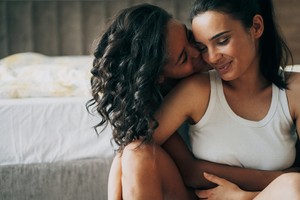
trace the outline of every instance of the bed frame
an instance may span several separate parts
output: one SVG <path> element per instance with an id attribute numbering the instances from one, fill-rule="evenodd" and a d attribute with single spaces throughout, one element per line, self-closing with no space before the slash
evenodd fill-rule
<path id="1" fill-rule="evenodd" d="M 8 55 L 21 52 L 36 52 L 48 55 L 82 55 L 90 54 L 94 40 L 99 34 L 108 20 L 120 9 L 136 3 L 147 2 L 163 7 L 171 13 L 178 19 L 189 25 L 188 13 L 192 0 L 183 1 L 179 0 L 0 0 L 0 59 Z M 299 35 L 300 29 L 300 12 L 300 3 L 296 0 L 273 0 L 280 26 L 294 55 L 294 59 L 295 63 L 300 63 L 300 39 Z"/>
<path id="2" fill-rule="evenodd" d="M 45 1 L 41 0 L 37 1 L 26 0 L 21 1 L 3 0 L 0 3 L 0 58 L 14 53 L 25 52 L 36 52 L 48 55 L 82 55 L 90 54 L 94 39 L 98 36 L 105 25 L 117 11 L 130 5 L 135 3 L 146 2 L 153 3 L 165 8 L 180 20 L 187 22 L 188 18 L 188 10 L 192 0 L 186 1 L 174 0 L 149 1 L 137 0 L 85 0 L 67 1 L 55 0 Z"/>

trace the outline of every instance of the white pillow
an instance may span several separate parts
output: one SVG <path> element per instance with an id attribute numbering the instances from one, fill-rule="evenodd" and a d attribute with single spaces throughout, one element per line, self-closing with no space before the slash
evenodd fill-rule
<path id="1" fill-rule="evenodd" d="M 38 97 L 51 97 L 86 96 L 90 96 L 89 87 L 90 89 L 90 76 L 91 78 L 90 70 L 92 66 L 92 56 L 63 56 L 51 57 L 36 53 L 29 52 L 27 53 L 21 53 L 12 55 L 0 60 L 0 85 L 1 89 L 0 94 L 0 98 L 15 98 Z"/>
<path id="2" fill-rule="evenodd" d="M 285 71 L 300 72 L 300 64 L 296 65 L 291 66 L 293 65 L 288 65 L 285 69 Z"/>

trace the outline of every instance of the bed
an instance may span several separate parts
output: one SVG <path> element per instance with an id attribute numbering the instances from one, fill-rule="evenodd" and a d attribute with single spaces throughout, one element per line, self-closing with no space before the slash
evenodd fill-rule
<path id="1" fill-rule="evenodd" d="M 0 148 L 0 199 L 82 199 L 86 200 L 93 199 L 107 199 L 107 186 L 108 174 L 116 146 L 112 141 L 111 129 L 108 125 L 99 136 L 93 128 L 100 120 L 100 116 L 88 114 L 85 104 L 91 97 L 89 89 L 90 69 L 92 62 L 92 56 L 47 56 L 39 53 L 27 52 L 10 55 L 0 60 L 0 131 L 1 135 Z M 300 71 L 300 66 L 289 66 L 287 70 Z M 187 127 L 183 127 L 180 131 L 183 135 Z"/>
<path id="2" fill-rule="evenodd" d="M 94 40 L 98 37 L 108 21 L 121 9 L 133 4 L 144 2 L 150 2 L 165 8 L 180 20 L 188 24 L 188 10 L 193 0 L 184 1 L 176 0 L 161 1 L 135 0 L 112 0 L 90 1 L 85 0 L 69 1 L 54 0 L 44 1 L 21 1 L 1 0 L 0 5 L 0 88 L 0 200 L 18 199 L 42 200 L 107 200 L 107 179 L 115 147 L 111 142 L 111 131 L 109 127 L 98 137 L 92 126 L 100 120 L 86 112 L 85 104 L 90 97 L 89 86 L 90 71 L 92 59 L 90 55 L 94 48 Z"/>
<path id="3" fill-rule="evenodd" d="M 37 53 L 28 52 L 11 55 L 0 60 L 0 85 L 1 89 L 0 96 L 0 131 L 1 135 L 0 148 L 0 199 L 107 199 L 107 181 L 109 170 L 114 152 L 114 146 L 111 140 L 111 130 L 109 126 L 98 136 L 93 127 L 101 119 L 88 113 L 85 106 L 86 102 L 91 98 L 89 88 L 90 68 L 93 57 L 87 56 L 56 56 L 52 57 Z"/>
<path id="4" fill-rule="evenodd" d="M 92 42 L 99 34 L 108 20 L 120 9 L 134 3 L 149 2 L 154 3 L 168 10 L 178 19 L 189 25 L 188 11 L 193 0 L 184 1 L 176 0 L 116 0 L 88 1 L 84 0 L 70 1 L 51 0 L 47 1 L 21 1 L 1 0 L 0 6 L 0 135 L 0 200 L 21 200 L 25 199 L 36 200 L 107 200 L 107 179 L 115 147 L 111 140 L 111 130 L 109 126 L 98 137 L 93 127 L 100 119 L 96 116 L 89 115 L 85 107 L 85 102 L 91 98 L 89 88 L 90 70 L 92 59 L 89 55 L 92 50 Z M 283 24 L 283 29 L 288 31 L 287 39 L 293 39 L 292 43 L 295 57 L 298 51 L 298 32 L 285 26 L 297 27 L 297 18 L 290 20 L 290 12 L 298 13 L 296 5 L 291 2 L 279 6 L 284 11 L 288 10 L 286 19 Z M 299 63 L 299 56 L 294 60 Z M 298 66 L 293 69 L 300 70 Z M 182 133 L 186 131 L 184 126 Z"/>

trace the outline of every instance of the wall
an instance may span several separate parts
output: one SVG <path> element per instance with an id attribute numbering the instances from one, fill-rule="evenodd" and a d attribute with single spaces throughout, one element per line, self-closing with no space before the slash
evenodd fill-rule
<path id="1" fill-rule="evenodd" d="M 44 53 L 48 55 L 70 55 L 89 54 L 91 49 L 91 45 L 94 39 L 99 35 L 105 24 L 117 11 L 130 5 L 142 2 L 149 2 L 160 6 L 166 9 L 176 17 L 186 22 L 188 10 L 190 6 L 187 2 L 168 0 L 154 0 L 150 1 L 134 0 L 113 0 L 91 1 L 82 0 L 78 1 L 63 1 L 59 0 L 43 1 L 33 1 L 27 0 L 23 1 L 8 0 L 0 2 L 0 58 L 13 53 L 28 51 L 32 51 Z"/>
<path id="2" fill-rule="evenodd" d="M 100 33 L 106 23 L 118 10 L 136 3 L 147 2 L 160 6 L 172 13 L 174 17 L 188 24 L 188 11 L 193 0 L 97 0 L 71 0 L 73 1 L 55 0 L 1 0 L 0 5 L 0 58 L 15 53 L 29 51 L 39 52 L 48 55 L 74 55 L 89 54 L 92 48 L 92 44 L 94 40 Z M 278 17 L 278 21 L 289 45 L 294 55 L 295 63 L 300 63 L 300 40 L 299 36 L 300 28 L 300 12 L 300 4 L 299 0 L 274 0 L 275 7 Z"/>
<path id="3" fill-rule="evenodd" d="M 300 11 L 300 1 L 298 0 L 274 0 L 274 5 L 276 10 L 276 14 L 281 31 L 285 37 L 285 39 L 293 54 L 294 58 L 294 63 L 296 64 L 300 64 Z"/>

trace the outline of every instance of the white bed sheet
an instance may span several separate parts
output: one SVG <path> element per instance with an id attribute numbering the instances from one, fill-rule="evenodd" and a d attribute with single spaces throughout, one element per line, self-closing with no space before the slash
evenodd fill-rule
<path id="1" fill-rule="evenodd" d="M 88 113 L 85 107 L 88 97 L 51 97 L 49 98 L 36 98 L 14 99 L 0 99 L 0 165 L 28 163 L 34 163 L 62 161 L 95 157 L 100 157 L 109 158 L 113 156 L 113 147 L 110 140 L 112 136 L 110 127 L 108 127 L 98 136 L 93 128 L 94 125 L 100 121 L 99 117 L 93 116 Z"/>

